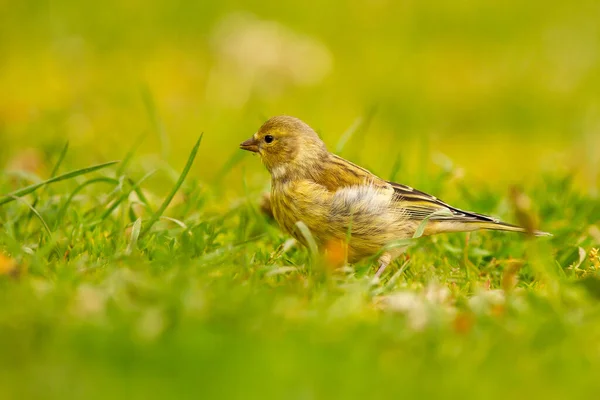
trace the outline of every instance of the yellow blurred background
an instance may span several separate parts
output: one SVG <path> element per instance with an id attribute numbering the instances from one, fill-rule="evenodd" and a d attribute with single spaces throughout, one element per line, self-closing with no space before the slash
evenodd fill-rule
<path id="1" fill-rule="evenodd" d="M 320 133 L 330 148 L 388 178 L 395 165 L 401 166 L 395 179 L 412 185 L 424 182 L 431 171 L 450 167 L 470 181 L 492 185 L 527 184 L 545 173 L 575 174 L 584 191 L 597 192 L 599 184 L 600 145 L 600 2 L 583 0 L 571 2 L 526 1 L 336 1 L 272 2 L 263 0 L 245 1 L 65 1 L 53 2 L 0 0 L 0 165 L 19 165 L 19 157 L 36 151 L 47 165 L 68 139 L 71 145 L 68 161 L 79 166 L 123 157 L 140 135 L 148 134 L 137 155 L 158 154 L 145 160 L 151 164 L 162 158 L 180 169 L 199 133 L 205 136 L 193 173 L 202 180 L 212 183 L 227 162 L 236 162 L 237 144 L 252 134 L 269 115 L 288 114 L 302 118 Z M 239 194 L 243 175 L 255 186 L 268 179 L 258 160 L 244 155 L 224 179 Z"/>

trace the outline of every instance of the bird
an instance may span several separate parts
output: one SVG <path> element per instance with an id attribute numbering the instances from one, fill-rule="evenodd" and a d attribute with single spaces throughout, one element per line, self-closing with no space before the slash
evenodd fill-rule
<path id="1" fill-rule="evenodd" d="M 383 179 L 356 164 L 330 152 L 318 135 L 308 124 L 293 116 L 281 115 L 269 119 L 247 140 L 240 144 L 241 149 L 258 154 L 271 176 L 270 204 L 273 216 L 281 228 L 305 246 L 310 246 L 310 240 L 302 226 L 308 228 L 312 239 L 319 249 L 325 249 L 329 243 L 337 241 L 346 243 L 346 258 L 349 263 L 355 263 L 365 258 L 378 255 L 376 277 L 380 276 L 389 264 L 407 249 L 406 240 L 413 238 L 418 231 L 424 236 L 452 232 L 466 232 L 478 230 L 492 230 L 527 233 L 537 236 L 549 236 L 546 232 L 534 231 L 504 222 L 492 217 L 456 208 L 431 195 L 408 186 Z"/>

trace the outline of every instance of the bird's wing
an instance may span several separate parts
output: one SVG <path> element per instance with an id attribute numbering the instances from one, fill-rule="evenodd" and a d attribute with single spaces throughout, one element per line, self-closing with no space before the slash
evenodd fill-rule
<path id="1" fill-rule="evenodd" d="M 394 191 L 393 203 L 397 207 L 403 210 L 405 215 L 408 219 L 421 220 L 427 218 L 432 221 L 476 222 L 482 222 L 499 223 L 499 220 L 488 216 L 471 212 L 465 211 L 455 208 L 432 196 L 408 186 L 392 182 L 386 182 L 393 187 Z"/>
<path id="2" fill-rule="evenodd" d="M 332 153 L 324 169 L 327 173 L 320 176 L 317 183 L 334 192 L 344 188 L 365 185 L 386 190 L 393 191 L 392 200 L 393 206 L 404 213 L 407 219 L 420 220 L 427 218 L 432 221 L 438 220 L 463 222 L 476 221 L 497 223 L 499 220 L 486 216 L 457 209 L 441 201 L 435 197 L 402 184 L 386 181 L 378 177 L 369 171 Z"/>
<path id="3" fill-rule="evenodd" d="M 392 190 L 390 184 L 367 170 L 357 165 L 334 154 L 330 154 L 330 157 L 325 161 L 324 165 L 323 172 L 314 178 L 315 182 L 323 186 L 332 192 L 336 192 L 341 189 L 350 187 L 368 185 Z"/>
<path id="4" fill-rule="evenodd" d="M 484 215 L 458 209 L 447 204 L 433 196 L 404 185 L 391 182 L 386 182 L 394 188 L 393 203 L 393 207 L 397 207 L 402 213 L 405 218 L 417 221 L 424 221 L 427 217 L 430 227 L 425 229 L 425 235 L 430 234 L 444 232 L 454 232 L 484 229 L 527 233 L 537 236 L 552 236 L 551 234 L 540 231 L 528 231 L 524 228 L 519 226 L 503 222 L 496 218 Z"/>
<path id="5" fill-rule="evenodd" d="M 366 186 L 380 190 L 384 193 L 389 193 L 391 197 L 391 202 L 390 206 L 404 218 L 417 222 L 428 220 L 430 227 L 425 230 L 425 234 L 444 232 L 469 231 L 479 229 L 486 229 L 519 232 L 525 232 L 524 228 L 503 222 L 493 217 L 459 209 L 451 206 L 433 196 L 405 185 L 383 180 L 369 171 L 338 156 L 331 154 L 325 165 L 324 172 L 312 181 L 331 193 L 336 193 L 345 188 Z M 543 236 L 548 234 L 542 232 L 534 231 L 534 235 Z"/>
<path id="6" fill-rule="evenodd" d="M 355 164 L 336 155 L 331 154 L 325 169 L 328 173 L 323 175 L 318 183 L 324 186 L 329 190 L 334 191 L 347 187 L 367 185 L 387 190 L 393 190 L 392 204 L 404 213 L 406 218 L 416 220 L 422 220 L 426 218 L 433 221 L 482 222 L 499 223 L 497 219 L 487 216 L 461 210 L 453 207 L 430 195 L 412 188 L 408 186 L 383 180 L 367 170 Z"/>

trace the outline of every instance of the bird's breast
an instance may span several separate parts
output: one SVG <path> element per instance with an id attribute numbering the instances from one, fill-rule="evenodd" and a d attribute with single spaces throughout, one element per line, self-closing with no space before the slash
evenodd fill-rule
<path id="1" fill-rule="evenodd" d="M 299 237 L 299 232 L 296 227 L 297 221 L 302 221 L 310 229 L 316 240 L 323 238 L 326 235 L 328 215 L 330 207 L 330 196 L 325 193 L 318 185 L 313 185 L 303 181 L 291 181 L 287 182 L 273 182 L 271 192 L 271 198 L 273 213 L 276 220 L 283 229 L 293 236 L 302 241 L 304 239 Z"/>

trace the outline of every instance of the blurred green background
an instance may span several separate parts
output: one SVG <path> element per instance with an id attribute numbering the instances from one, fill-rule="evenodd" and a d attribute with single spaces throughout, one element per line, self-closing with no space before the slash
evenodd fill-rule
<path id="1" fill-rule="evenodd" d="M 198 392 L 212 398 L 441 398 L 453 391 L 466 398 L 595 398 L 600 364 L 599 245 L 600 129 L 600 2 L 593 0 L 564 2 L 530 1 L 265 1 L 56 1 L 0 0 L 0 191 L 0 195 L 49 177 L 66 141 L 71 144 L 58 174 L 123 157 L 142 139 L 129 164 L 101 171 L 104 182 L 72 197 L 85 183 L 102 180 L 84 177 L 45 188 L 0 208 L 0 398 L 197 398 Z M 284 113 L 302 118 L 321 134 L 329 148 L 383 176 L 432 192 L 457 206 L 500 215 L 511 222 L 519 222 L 508 192 L 516 183 L 532 200 L 531 212 L 555 238 L 535 242 L 503 234 L 442 235 L 420 241 L 380 284 L 372 286 L 368 262 L 341 276 L 311 267 L 306 250 L 288 247 L 287 237 L 256 212 L 260 192 L 268 187 L 268 175 L 259 161 L 237 147 L 270 116 Z M 205 133 L 193 169 L 164 216 L 148 235 L 134 239 L 136 219 L 147 227 L 150 215 L 131 190 L 149 170 L 160 170 L 140 186 L 155 211 L 170 191 L 201 132 Z M 46 220 L 55 230 L 42 230 Z"/>
<path id="2" fill-rule="evenodd" d="M 69 140 L 71 145 L 69 161 L 82 166 L 98 161 L 121 158 L 140 135 L 148 134 L 140 152 L 159 155 L 180 168 L 199 132 L 206 132 L 194 174 L 204 181 L 217 178 L 224 164 L 238 153 L 237 144 L 254 132 L 267 117 L 283 113 L 301 117 L 318 131 L 332 150 L 346 131 L 359 126 L 342 153 L 387 178 L 396 164 L 401 168 L 395 179 L 411 184 L 426 184 L 427 171 L 454 162 L 474 181 L 492 184 L 527 183 L 544 172 L 574 173 L 585 190 L 597 191 L 600 147 L 600 7 L 599 1 L 554 2 L 540 1 L 346 1 L 342 2 L 196 1 L 4 1 L 0 2 L 0 165 L 19 166 L 29 163 L 39 169 L 49 164 L 47 158 Z M 240 193 L 241 169 L 258 184 L 268 180 L 257 158 L 243 163 L 225 178 L 234 192 Z"/>

